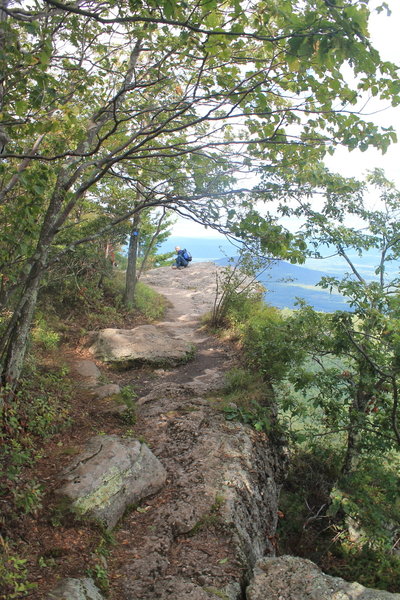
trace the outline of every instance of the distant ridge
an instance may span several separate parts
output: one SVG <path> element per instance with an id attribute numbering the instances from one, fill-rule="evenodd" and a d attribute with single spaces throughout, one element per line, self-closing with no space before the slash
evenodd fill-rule
<path id="1" fill-rule="evenodd" d="M 258 277 L 259 281 L 266 287 L 265 301 L 270 304 L 278 308 L 296 308 L 297 298 L 302 298 L 307 302 L 316 310 L 324 312 L 333 312 L 337 310 L 350 311 L 351 309 L 343 296 L 338 293 L 333 293 L 315 286 L 323 276 L 330 275 L 328 273 L 294 265 L 282 260 L 277 260 L 272 262 L 270 267 Z M 226 257 L 215 261 L 216 264 L 223 266 L 228 264 Z"/>
<path id="2" fill-rule="evenodd" d="M 322 277 L 336 272 L 331 272 L 311 269 L 303 266 L 294 265 L 282 260 L 275 260 L 267 271 L 260 276 L 259 280 L 268 290 L 265 296 L 266 302 L 278 308 L 296 308 L 296 297 L 302 298 L 317 310 L 325 312 L 332 312 L 336 310 L 351 310 L 344 297 L 337 293 L 331 293 L 315 286 Z M 206 261 L 212 261 L 219 265 L 227 265 L 229 257 L 236 257 L 239 249 L 224 238 L 196 238 L 172 236 L 159 248 L 163 252 L 173 252 L 176 245 L 189 249 L 193 256 L 193 262 Z"/>

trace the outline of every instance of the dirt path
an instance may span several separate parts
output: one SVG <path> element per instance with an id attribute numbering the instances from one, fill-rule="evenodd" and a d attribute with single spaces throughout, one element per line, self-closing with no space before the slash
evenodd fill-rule
<path id="1" fill-rule="evenodd" d="M 204 339 L 198 328 L 200 316 L 211 310 L 213 306 L 216 287 L 216 266 L 212 263 L 195 263 L 190 265 L 185 269 L 173 269 L 166 267 L 149 271 L 144 277 L 143 282 L 151 286 L 171 302 L 171 307 L 167 310 L 164 321 L 158 324 L 171 334 L 189 341 L 196 343 Z"/>
<path id="2" fill-rule="evenodd" d="M 223 379 L 223 374 L 231 365 L 232 354 L 227 344 L 221 344 L 218 339 L 206 332 L 201 322 L 201 317 L 213 309 L 216 287 L 216 266 L 212 263 L 192 263 L 187 269 L 178 270 L 167 267 L 151 270 L 144 276 L 143 281 L 165 297 L 170 303 L 163 320 L 156 325 L 171 336 L 182 339 L 192 344 L 195 349 L 194 359 L 185 365 L 169 369 L 158 369 L 146 386 L 142 388 L 144 395 L 150 392 L 152 388 L 163 382 L 191 385 L 193 390 L 198 383 L 198 393 L 204 393 L 208 389 L 221 386 Z M 131 373 L 135 379 L 131 382 L 141 387 L 135 373 Z"/>
<path id="3" fill-rule="evenodd" d="M 146 442 L 168 471 L 168 481 L 164 489 L 128 515 L 116 535 L 118 549 L 114 551 L 110 564 L 115 583 L 110 594 L 111 600 L 170 598 L 190 599 L 216 597 L 203 590 L 217 586 L 217 593 L 233 584 L 233 595 L 237 597 L 243 569 L 234 553 L 230 532 L 218 525 L 219 502 L 216 482 L 220 477 L 220 457 L 224 435 L 225 421 L 221 415 L 215 416 L 215 408 L 211 407 L 205 396 L 221 388 L 224 382 L 224 373 L 232 364 L 233 357 L 229 347 L 207 333 L 201 323 L 201 316 L 212 309 L 216 289 L 215 268 L 211 263 L 192 264 L 185 271 L 166 268 L 150 271 L 143 280 L 170 301 L 164 320 L 156 325 L 171 336 L 183 339 L 196 347 L 194 358 L 185 365 L 144 374 L 143 396 L 138 400 L 138 421 L 134 432 Z M 137 374 L 132 373 L 138 386 Z"/>

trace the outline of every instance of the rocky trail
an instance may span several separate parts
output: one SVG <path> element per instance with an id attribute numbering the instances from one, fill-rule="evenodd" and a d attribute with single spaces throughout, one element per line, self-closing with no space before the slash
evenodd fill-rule
<path id="1" fill-rule="evenodd" d="M 52 495 L 71 511 L 112 534 L 114 542 L 111 551 L 102 557 L 101 567 L 109 576 L 108 599 L 113 600 L 304 600 L 400 600 L 400 595 L 371 590 L 324 575 L 312 562 L 290 557 L 275 558 L 275 533 L 278 516 L 279 489 L 285 474 L 285 452 L 281 441 L 271 441 L 266 435 L 238 422 L 229 422 L 224 418 L 220 396 L 226 370 L 234 364 L 235 356 L 229 347 L 201 328 L 200 316 L 212 308 L 215 292 L 215 268 L 209 263 L 197 263 L 184 270 L 158 269 L 149 272 L 144 280 L 169 300 L 170 305 L 162 322 L 129 330 L 106 329 L 92 338 L 90 350 L 94 358 L 74 361 L 74 369 L 86 397 L 90 399 L 90 414 L 97 416 L 105 431 L 87 438 L 74 459 L 65 459 Z M 37 598 L 73 600 L 100 600 L 106 597 L 95 576 L 88 576 L 75 560 L 66 576 Z M 116 427 L 116 420 L 127 407 L 115 404 L 112 397 L 123 386 L 132 385 L 137 393 L 135 426 Z M 107 373 L 108 383 L 102 382 L 101 373 Z"/>

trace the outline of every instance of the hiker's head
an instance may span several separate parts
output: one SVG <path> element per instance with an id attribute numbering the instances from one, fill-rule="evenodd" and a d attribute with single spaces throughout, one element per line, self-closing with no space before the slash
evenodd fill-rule
<path id="1" fill-rule="evenodd" d="M 176 245 L 175 250 L 177 253 L 180 249 L 180 247 L 178 246 L 177 247 Z"/>

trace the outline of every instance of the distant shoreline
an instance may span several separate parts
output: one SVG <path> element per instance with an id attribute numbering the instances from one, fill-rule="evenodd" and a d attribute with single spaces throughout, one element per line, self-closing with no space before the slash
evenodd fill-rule
<path id="1" fill-rule="evenodd" d="M 296 308 L 296 297 L 302 298 L 317 310 L 325 312 L 333 312 L 337 310 L 348 311 L 352 310 L 343 296 L 337 293 L 333 293 L 316 286 L 321 277 L 328 275 L 342 277 L 349 269 L 347 264 L 336 256 L 332 256 L 327 259 L 308 259 L 304 265 L 293 265 L 284 261 L 278 261 L 264 274 L 258 279 L 269 290 L 265 296 L 266 302 L 278 308 Z M 214 262 L 221 265 L 227 257 L 233 257 L 237 255 L 237 247 L 225 239 L 211 238 L 195 238 L 171 236 L 161 246 L 160 251 L 165 252 L 174 251 L 175 246 L 185 247 L 192 253 L 194 262 Z M 376 253 L 371 251 L 362 257 L 352 254 L 352 258 L 363 277 L 372 280 L 375 276 L 375 265 L 378 263 Z M 398 265 L 393 264 L 391 270 L 394 275 L 397 271 Z M 291 279 L 285 282 L 281 279 Z"/>

